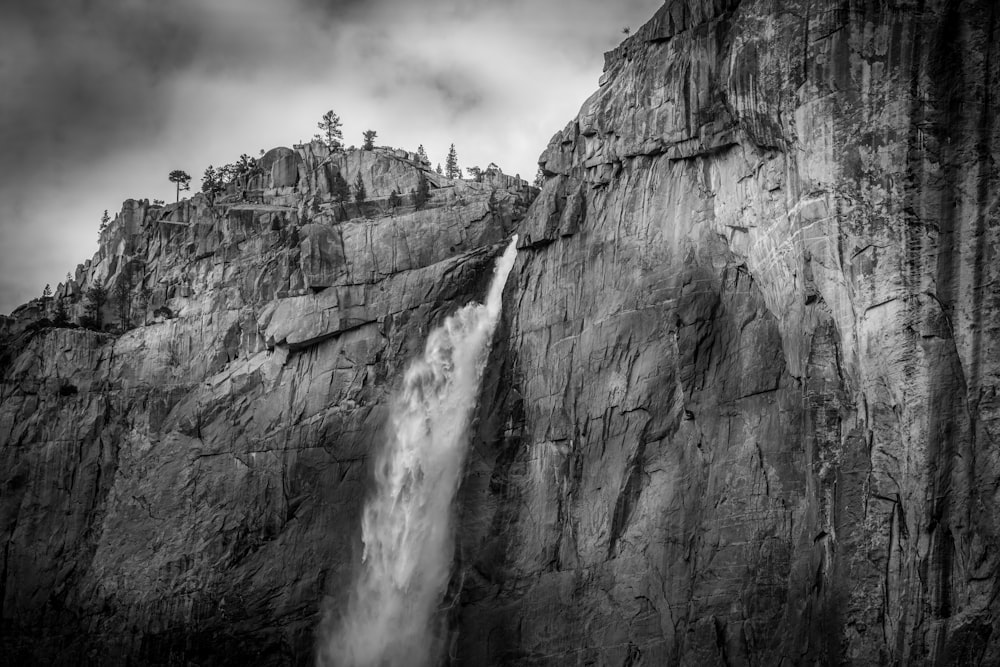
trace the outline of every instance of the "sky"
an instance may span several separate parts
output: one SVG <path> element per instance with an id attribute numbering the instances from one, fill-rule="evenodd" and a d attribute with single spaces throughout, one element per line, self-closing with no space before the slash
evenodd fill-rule
<path id="1" fill-rule="evenodd" d="M 422 143 L 433 163 L 443 163 L 450 144 L 454 142 L 461 167 L 496 163 L 507 173 L 533 179 L 538 157 L 552 135 L 563 128 L 597 86 L 605 52 L 622 41 L 624 27 L 637 28 L 651 17 L 663 0 L 82 0 L 1 0 L 0 15 L 0 314 L 41 294 L 46 282 L 53 287 L 96 251 L 100 217 L 106 208 L 113 217 L 126 198 L 174 200 L 174 190 L 166 175 L 175 168 L 188 172 L 196 190 L 205 167 L 233 162 L 241 155 L 310 139 L 322 114 L 332 108 L 342 119 L 345 143 L 361 145 L 363 130 L 377 130 L 376 143 L 414 150 Z"/>

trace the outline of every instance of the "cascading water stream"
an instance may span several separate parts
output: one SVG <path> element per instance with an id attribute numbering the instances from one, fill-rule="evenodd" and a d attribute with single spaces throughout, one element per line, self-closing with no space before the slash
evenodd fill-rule
<path id="1" fill-rule="evenodd" d="M 485 304 L 472 303 L 460 309 L 429 334 L 422 356 L 412 361 L 405 373 L 402 387 L 393 398 L 387 440 L 375 466 L 376 490 L 365 506 L 361 523 L 364 548 L 362 567 L 341 625 L 320 647 L 317 664 L 324 666 L 417 666 L 435 664 L 441 649 L 441 616 L 438 612 L 449 579 L 453 554 L 451 506 L 460 482 L 467 445 L 470 420 L 476 401 L 491 339 L 500 314 L 503 288 L 516 256 L 516 235 L 495 267 Z"/>

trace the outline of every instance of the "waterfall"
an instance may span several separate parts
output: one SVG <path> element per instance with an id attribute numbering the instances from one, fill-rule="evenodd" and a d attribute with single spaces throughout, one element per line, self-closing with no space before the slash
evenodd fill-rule
<path id="1" fill-rule="evenodd" d="M 449 580 L 453 553 L 451 506 L 460 482 L 467 445 L 470 420 L 477 398 L 490 342 L 500 314 L 503 288 L 516 256 L 516 235 L 495 267 L 485 304 L 470 303 L 449 317 L 429 335 L 422 354 L 409 364 L 400 390 L 393 397 L 385 445 L 375 464 L 376 489 L 363 510 L 362 523 L 363 553 L 362 566 L 340 626 L 320 646 L 317 664 L 325 666 L 416 666 L 436 664 L 440 657 L 444 624 L 438 611 Z"/>

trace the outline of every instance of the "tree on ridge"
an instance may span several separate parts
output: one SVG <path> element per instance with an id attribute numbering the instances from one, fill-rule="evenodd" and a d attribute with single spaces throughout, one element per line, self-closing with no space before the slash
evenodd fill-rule
<path id="1" fill-rule="evenodd" d="M 182 170 L 174 170 L 169 173 L 168 178 L 170 182 L 175 183 L 176 187 L 176 197 L 175 201 L 179 201 L 179 192 L 183 190 L 186 191 L 190 189 L 191 176 Z"/>
<path id="2" fill-rule="evenodd" d="M 317 125 L 323 134 L 317 134 L 313 137 L 323 143 L 332 151 L 338 150 L 342 147 L 343 134 L 341 129 L 342 123 L 338 115 L 329 109 L 322 117 L 322 119 Z"/>
<path id="3" fill-rule="evenodd" d="M 457 159 L 457 152 L 453 143 L 452 142 L 447 156 L 445 166 L 445 175 L 449 178 L 461 178 L 461 170 L 459 167 Z"/>

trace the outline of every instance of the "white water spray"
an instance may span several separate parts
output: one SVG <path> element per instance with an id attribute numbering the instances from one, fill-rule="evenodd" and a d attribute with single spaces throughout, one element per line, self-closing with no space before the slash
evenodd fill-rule
<path id="1" fill-rule="evenodd" d="M 497 263 L 485 304 L 471 303 L 455 313 L 429 334 L 422 356 L 412 361 L 405 374 L 402 387 L 393 400 L 387 439 L 375 467 L 376 489 L 363 511 L 362 525 L 364 548 L 362 568 L 341 625 L 319 648 L 318 665 L 359 667 L 420 666 L 434 664 L 440 656 L 443 620 L 438 612 L 449 579 L 453 554 L 450 508 L 458 488 L 467 445 L 469 423 L 476 401 L 491 339 L 500 314 L 502 291 L 516 256 L 516 235 Z"/>

